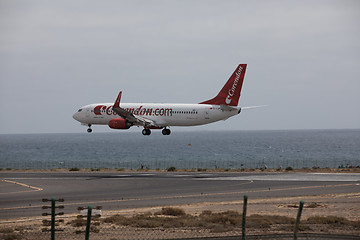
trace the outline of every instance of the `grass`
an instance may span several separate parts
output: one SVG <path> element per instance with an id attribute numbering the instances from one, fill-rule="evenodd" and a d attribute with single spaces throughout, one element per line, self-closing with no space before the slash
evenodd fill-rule
<path id="1" fill-rule="evenodd" d="M 73 220 L 68 222 L 67 224 L 72 226 L 75 227 L 79 227 L 86 226 L 87 222 L 88 221 L 84 218 L 85 219 L 81 218 L 77 218 Z"/>
<path id="2" fill-rule="evenodd" d="M 208 229 L 212 232 L 225 232 L 237 229 L 241 229 L 242 223 L 242 215 L 235 211 L 230 211 L 215 213 L 208 211 L 204 211 L 199 215 L 195 216 L 186 214 L 184 210 L 177 208 L 163 208 L 162 210 L 153 214 L 149 212 L 144 214 L 135 215 L 131 217 L 127 217 L 120 215 L 116 215 L 108 217 L 102 220 L 102 223 L 134 227 L 147 228 L 193 228 Z M 285 231 L 290 232 L 294 230 L 295 218 L 275 215 L 261 215 L 255 214 L 247 217 L 246 227 L 249 229 L 269 230 L 275 228 L 281 231 Z M 302 220 L 299 229 L 301 231 L 311 230 L 310 226 L 317 225 L 325 226 L 326 229 L 332 226 L 347 226 L 359 229 L 360 225 L 360 221 L 350 221 L 344 218 L 333 216 L 328 216 L 326 217 L 311 217 L 306 220 Z"/>
<path id="3" fill-rule="evenodd" d="M 333 216 L 325 216 L 327 217 L 321 216 L 316 216 L 314 217 L 309 217 L 306 222 L 312 224 L 322 224 L 339 225 L 349 225 L 350 223 L 350 221 L 345 218 L 341 217 Z"/>
<path id="4" fill-rule="evenodd" d="M 14 229 L 10 228 L 1 228 L 0 231 L 0 239 L 7 240 L 19 240 L 23 238 L 18 234 L 14 232 Z"/>
<path id="5" fill-rule="evenodd" d="M 74 167 L 73 168 L 69 168 L 69 171 L 80 171 L 80 168 Z"/>
<path id="6" fill-rule="evenodd" d="M 305 207 L 309 208 L 315 208 L 319 207 L 319 204 L 315 203 L 317 202 L 313 202 L 309 204 L 307 204 L 309 205 Z"/>
<path id="7" fill-rule="evenodd" d="M 172 166 L 167 169 L 168 172 L 172 172 L 176 171 L 176 168 Z"/>
<path id="8" fill-rule="evenodd" d="M 166 229 L 172 231 L 176 229 L 183 230 L 197 231 L 203 230 L 213 233 L 220 233 L 232 231 L 241 231 L 242 221 L 242 215 L 236 211 L 214 212 L 207 210 L 198 215 L 193 215 L 187 214 L 183 209 L 166 207 L 155 213 L 147 212 L 143 214 L 134 215 L 130 217 L 126 217 L 121 215 L 115 215 L 104 218 L 99 221 L 92 221 L 91 226 L 91 232 L 101 232 L 101 228 L 118 230 L 118 226 L 124 226 L 132 228 L 156 229 L 162 231 Z M 301 220 L 299 231 L 329 233 L 338 231 L 345 233 L 356 235 L 359 231 L 360 227 L 360 221 L 351 221 L 343 217 L 331 216 L 315 216 Z M 253 233 L 290 233 L 294 231 L 295 223 L 295 218 L 276 215 L 264 215 L 254 214 L 247 217 L 246 228 Z M 21 226 L 10 228 L 11 227 L 0 228 L 0 239 L 13 240 L 22 239 L 32 228 Z M 74 227 L 77 232 L 83 233 L 86 225 L 86 218 L 77 218 L 67 222 L 68 228 Z M 101 227 L 97 226 L 101 223 Z"/>
<path id="9" fill-rule="evenodd" d="M 206 168 L 202 169 L 204 168 L 197 168 L 197 171 L 200 172 L 206 172 L 208 170 Z"/>
<path id="10" fill-rule="evenodd" d="M 103 223 L 109 223 L 118 225 L 147 228 L 177 228 L 181 227 L 202 228 L 209 229 L 214 232 L 220 232 L 233 230 L 235 228 L 240 228 L 242 224 L 242 215 L 235 211 L 229 211 L 217 213 L 213 213 L 210 211 L 204 211 L 198 216 L 187 215 L 184 210 L 176 208 L 163 208 L 161 211 L 154 214 L 150 213 L 141 214 L 130 217 L 125 217 L 120 215 L 116 215 L 103 219 Z M 252 215 L 247 218 L 247 226 L 250 228 L 268 228 L 274 224 L 292 224 L 296 221 L 294 219 L 282 216 L 268 216 Z"/>
<path id="11" fill-rule="evenodd" d="M 11 228 L 1 228 L 0 231 L 0 233 L 12 233 L 15 231 Z"/>
<path id="12" fill-rule="evenodd" d="M 169 207 L 165 208 L 161 208 L 163 209 L 159 212 L 155 213 L 155 215 L 159 215 L 176 216 L 181 216 L 185 215 L 185 211 L 183 209 L 177 208 L 172 208 Z"/>

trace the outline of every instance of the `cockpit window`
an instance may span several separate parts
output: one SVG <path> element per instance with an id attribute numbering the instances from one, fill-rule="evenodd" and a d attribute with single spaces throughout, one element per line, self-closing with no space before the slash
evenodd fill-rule
<path id="1" fill-rule="evenodd" d="M 81 112 L 82 110 L 83 109 L 79 109 L 78 112 Z"/>

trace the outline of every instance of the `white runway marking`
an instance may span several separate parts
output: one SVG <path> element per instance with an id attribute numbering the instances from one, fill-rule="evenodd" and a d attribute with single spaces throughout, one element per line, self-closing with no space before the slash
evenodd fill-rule
<path id="1" fill-rule="evenodd" d="M 247 180 L 270 181 L 325 181 L 334 182 L 340 181 L 338 182 L 347 181 L 360 181 L 360 174 L 358 173 L 349 174 L 325 173 L 320 174 L 314 173 L 295 173 L 283 174 L 275 173 L 273 174 L 253 175 L 243 176 L 229 177 L 207 178 L 200 178 L 197 180 L 225 180 L 242 181 Z"/>

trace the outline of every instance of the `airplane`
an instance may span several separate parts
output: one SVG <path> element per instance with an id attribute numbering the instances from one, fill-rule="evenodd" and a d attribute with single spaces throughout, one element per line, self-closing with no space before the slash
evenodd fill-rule
<path id="1" fill-rule="evenodd" d="M 72 117 L 82 124 L 88 126 L 87 132 L 92 133 L 91 125 L 107 125 L 113 129 L 128 129 L 133 126 L 143 126 L 142 134 L 146 136 L 150 135 L 152 129 L 162 129 L 162 135 L 170 135 L 171 132 L 169 128 L 173 126 L 194 126 L 207 124 L 227 119 L 240 113 L 242 109 L 261 107 L 261 106 L 246 107 L 240 108 L 238 104 L 245 74 L 247 64 L 239 64 L 229 79 L 220 91 L 217 96 L 209 100 L 201 102 L 197 104 L 177 104 L 165 103 L 161 104 L 155 103 L 120 103 L 122 95 L 122 91 L 120 91 L 116 99 L 115 103 L 100 103 L 87 105 L 80 108 Z"/>

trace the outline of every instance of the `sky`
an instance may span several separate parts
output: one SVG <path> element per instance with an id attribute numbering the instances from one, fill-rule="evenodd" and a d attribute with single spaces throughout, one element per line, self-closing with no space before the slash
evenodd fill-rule
<path id="1" fill-rule="evenodd" d="M 349 129 L 360 128 L 360 1 L 340 0 L 269 1 L 171 0 L 98 1 L 92 0 L 61 0 L 57 1 L 37 0 L 30 1 L 12 0 L 0 0 L 0 134 L 35 133 L 71 133 L 86 132 L 86 128 L 71 117 L 82 106 L 92 103 L 114 102 L 119 90 L 123 91 L 122 102 L 197 103 L 214 97 L 240 63 L 248 63 L 239 106 L 267 105 L 267 107 L 247 110 L 230 119 L 201 127 L 174 128 L 178 131 L 314 129 Z M 95 132 L 117 131 L 104 126 L 93 126 Z"/>

